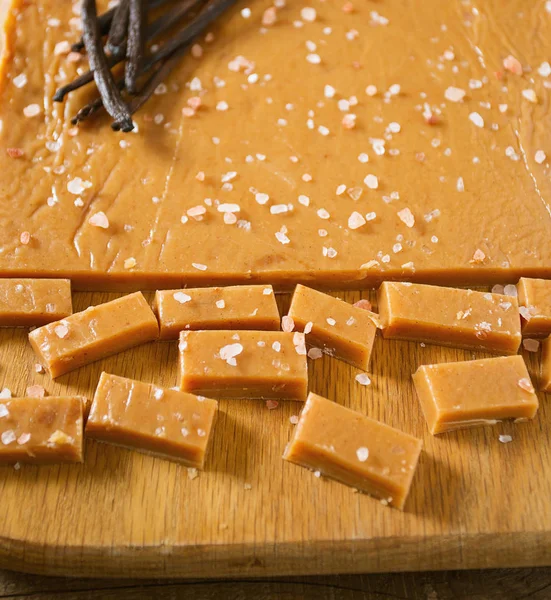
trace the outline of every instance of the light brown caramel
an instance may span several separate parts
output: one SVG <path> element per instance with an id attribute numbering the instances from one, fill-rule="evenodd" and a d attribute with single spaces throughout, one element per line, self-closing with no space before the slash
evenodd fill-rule
<path id="1" fill-rule="evenodd" d="M 520 355 L 470 361 L 421 366 L 413 376 L 415 387 L 431 434 L 437 434 L 458 429 L 484 425 L 492 425 L 503 419 L 533 419 L 538 409 L 538 399 L 535 393 L 524 361 Z"/>
<path id="2" fill-rule="evenodd" d="M 40 326 L 69 316 L 72 312 L 71 283 L 66 279 L 0 279 L 0 326 L 12 327 L 17 326 Z"/>
<path id="3" fill-rule="evenodd" d="M 378 294 L 378 308 L 384 337 L 417 341 L 447 346 L 505 354 L 516 354 L 521 341 L 520 320 L 517 301 L 515 297 L 469 290 L 406 283 L 386 282 L 381 285 Z"/>
<path id="4" fill-rule="evenodd" d="M 134 116 L 137 133 L 115 135 L 103 110 L 77 129 L 69 121 L 96 93 L 92 83 L 60 103 L 52 102 L 53 91 L 87 69 L 87 59 L 67 53 L 82 31 L 71 1 L 36 0 L 18 3 L 7 32 L 8 51 L 2 71 L 0 113 L 3 125 L 0 158 L 0 274 L 69 276 L 77 288 L 156 289 L 257 282 L 291 288 L 298 282 L 335 289 L 377 286 L 383 279 L 410 278 L 437 283 L 516 282 L 521 275 L 551 278 L 551 237 L 548 120 L 550 100 L 549 78 L 540 67 L 551 56 L 551 23 L 542 0 L 530 2 L 495 0 L 467 4 L 442 0 L 369 2 L 363 1 L 290 2 L 276 9 L 273 0 L 237 3 L 198 40 L 203 56 L 186 55 L 158 91 Z M 512 52 L 524 75 L 503 63 Z M 306 7 L 316 9 L 308 18 L 301 14 Z M 250 8 L 250 18 L 243 18 L 241 9 Z"/>
<path id="5" fill-rule="evenodd" d="M 44 326 L 33 331 L 29 335 L 30 343 L 41 362 L 54 378 L 97 360 L 137 345 L 156 339 L 158 335 L 158 324 L 154 314 L 140 291 L 97 306 L 90 307 L 65 319 Z"/>
<path id="6" fill-rule="evenodd" d="M 298 331 L 305 332 L 308 345 L 321 348 L 325 353 L 344 361 L 364 370 L 368 369 L 374 340 L 377 329 L 378 316 L 371 312 L 354 306 L 346 302 L 304 286 L 298 285 L 294 293 L 288 315 L 292 321 L 288 323 L 288 327 L 295 327 Z"/>
<path id="7" fill-rule="evenodd" d="M 522 335 L 532 337 L 545 337 L 551 334 L 551 280 L 521 278 L 517 284 L 518 296 L 518 302 L 521 308 L 522 324 Z"/>
<path id="8" fill-rule="evenodd" d="M 161 388 L 153 384 L 140 382 L 103 372 L 101 376 L 94 396 L 91 410 L 86 426 L 86 435 L 97 440 L 127 447 L 142 452 L 180 462 L 189 467 L 203 468 L 217 409 L 217 401 L 174 390 Z"/>
<path id="9" fill-rule="evenodd" d="M 411 484 L 422 446 L 423 441 L 310 392 L 292 439 L 285 449 L 284 459 L 315 471 L 372 495 L 400 509 L 404 506 Z"/>
<path id="10" fill-rule="evenodd" d="M 243 398 L 280 399 L 304 401 L 306 399 L 308 377 L 304 334 L 266 331 L 184 331 L 180 335 L 179 349 L 180 361 L 180 389 L 189 392 L 224 398 Z"/>
<path id="11" fill-rule="evenodd" d="M 83 461 L 83 410 L 85 399 L 80 397 L 57 397 L 52 396 L 43 398 L 30 397 L 16 398 L 0 401 L 0 463 L 31 463 L 36 464 Z"/>
<path id="12" fill-rule="evenodd" d="M 543 341 L 542 348 L 541 378 L 541 387 L 542 391 L 551 393 L 551 336 Z"/>
<path id="13" fill-rule="evenodd" d="M 161 339 L 177 339 L 181 330 L 220 329 L 278 330 L 280 325 L 279 314 L 272 286 L 231 286 L 223 287 L 156 291 L 154 309 L 159 319 Z"/>

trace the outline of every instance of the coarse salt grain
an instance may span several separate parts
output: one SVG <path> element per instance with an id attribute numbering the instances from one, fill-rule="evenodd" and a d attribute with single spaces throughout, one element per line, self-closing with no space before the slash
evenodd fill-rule
<path id="1" fill-rule="evenodd" d="M 216 110 L 219 111 L 223 112 L 228 110 L 229 106 L 227 102 L 225 101 L 219 101 L 216 105 Z"/>
<path id="2" fill-rule="evenodd" d="M 369 376 L 365 373 L 360 373 L 355 376 L 355 381 L 361 385 L 366 386 L 370 385 L 371 384 L 371 380 Z"/>
<path id="3" fill-rule="evenodd" d="M 174 300 L 181 304 L 184 304 L 192 300 L 192 297 L 187 294 L 183 292 L 179 291 L 180 292 L 175 292 L 173 295 Z"/>
<path id="4" fill-rule="evenodd" d="M 359 212 L 355 211 L 348 217 L 348 227 L 353 230 L 357 229 L 361 227 L 367 223 L 365 219 Z"/>
<path id="5" fill-rule="evenodd" d="M 333 98 L 335 95 L 336 91 L 334 87 L 330 85 L 325 85 L 324 90 L 324 96 L 329 99 Z"/>
<path id="6" fill-rule="evenodd" d="M 274 341 L 272 345 L 272 349 L 276 352 L 280 352 L 281 348 L 281 343 L 278 341 Z"/>
<path id="7" fill-rule="evenodd" d="M 458 177 L 456 185 L 456 188 L 458 192 L 465 192 L 464 181 L 462 177 Z"/>
<path id="8" fill-rule="evenodd" d="M 518 386 L 525 391 L 532 393 L 534 392 L 534 389 L 530 380 L 530 379 L 526 378 L 522 378 L 518 380 Z"/>
<path id="9" fill-rule="evenodd" d="M 513 284 L 507 284 L 509 285 L 505 285 L 503 290 L 503 294 L 508 296 L 517 297 L 518 295 L 518 291 L 515 285 Z"/>
<path id="10" fill-rule="evenodd" d="M 397 212 L 399 218 L 407 227 L 412 228 L 415 223 L 415 218 L 410 209 L 407 207 Z"/>
<path id="11" fill-rule="evenodd" d="M 361 447 L 357 449 L 356 453 L 357 457 L 360 462 L 366 462 L 369 456 L 369 451 L 367 447 Z"/>
<path id="12" fill-rule="evenodd" d="M 368 174 L 364 179 L 365 186 L 366 185 L 369 189 L 373 189 L 373 190 L 378 188 L 378 179 L 375 175 L 371 174 Z"/>
<path id="13" fill-rule="evenodd" d="M 13 78 L 12 82 L 15 86 L 16 88 L 20 88 L 24 87 L 27 83 L 28 81 L 27 76 L 23 73 L 20 74 Z"/>
<path id="14" fill-rule="evenodd" d="M 286 315 L 282 317 L 282 331 L 287 332 L 291 332 L 294 330 L 295 324 L 293 318 L 288 315 Z"/>
<path id="15" fill-rule="evenodd" d="M 481 115 L 477 112 L 473 112 L 469 114 L 469 118 L 472 123 L 476 126 L 480 128 L 484 128 L 484 120 Z"/>
<path id="16" fill-rule="evenodd" d="M 524 89 L 526 90 L 522 90 L 522 95 L 525 99 L 534 104 L 538 102 L 538 99 L 536 93 L 533 89 Z"/>
<path id="17" fill-rule="evenodd" d="M 238 343 L 234 343 L 225 346 L 221 348 L 219 354 L 221 359 L 226 361 L 230 366 L 236 366 L 236 361 L 235 357 L 239 355 L 243 352 L 243 348 L 242 344 Z"/>
<path id="18" fill-rule="evenodd" d="M 319 55 L 315 53 L 311 53 L 307 55 L 306 59 L 310 64 L 314 64 L 317 65 L 321 63 L 321 59 Z"/>
<path id="19" fill-rule="evenodd" d="M 75 177 L 67 183 L 67 189 L 71 194 L 75 195 L 80 196 L 84 191 L 92 186 L 91 182 L 83 180 L 79 177 Z"/>
<path id="20" fill-rule="evenodd" d="M 470 261 L 471 263 L 478 264 L 483 263 L 486 257 L 485 253 L 480 249 L 476 249 L 474 253 L 472 258 Z"/>
<path id="21" fill-rule="evenodd" d="M 31 104 L 29 105 L 24 107 L 23 109 L 23 113 L 25 117 L 30 118 L 34 117 L 40 114 L 41 110 L 40 106 L 37 104 Z"/>
<path id="22" fill-rule="evenodd" d="M 26 395 L 29 397 L 36 397 L 41 398 L 45 397 L 46 393 L 46 392 L 43 386 L 36 384 L 37 385 L 33 385 L 26 388 Z"/>
<path id="23" fill-rule="evenodd" d="M 289 419 L 290 423 L 294 425 L 298 424 L 299 420 L 299 417 L 296 415 L 292 415 Z"/>
<path id="24" fill-rule="evenodd" d="M 8 445 L 12 443 L 16 440 L 16 436 L 13 430 L 5 430 L 1 435 L 1 440 L 4 445 Z"/>
<path id="25" fill-rule="evenodd" d="M 69 331 L 68 327 L 65 325 L 61 324 L 54 327 L 54 332 L 59 338 L 63 339 L 68 336 Z"/>
<path id="26" fill-rule="evenodd" d="M 545 61 L 541 63 L 541 64 L 538 68 L 538 73 L 543 77 L 548 77 L 551 73 L 551 66 L 549 62 Z"/>
<path id="27" fill-rule="evenodd" d="M 511 55 L 508 55 L 503 61 L 503 65 L 504 69 L 514 74 L 519 75 L 523 75 L 523 69 L 521 64 L 519 60 Z"/>
<path id="28" fill-rule="evenodd" d="M 318 217 L 325 220 L 330 218 L 330 214 L 326 209 L 322 208 L 321 208 L 317 210 L 317 213 Z"/>
<path id="29" fill-rule="evenodd" d="M 2 418 L 8 416 L 9 416 L 9 411 L 5 405 L 6 404 L 0 404 L 0 418 Z"/>
<path id="30" fill-rule="evenodd" d="M 327 323 L 331 326 L 335 326 L 336 324 L 336 320 L 334 318 L 328 317 L 326 320 Z"/>
<path id="31" fill-rule="evenodd" d="M 277 20 L 277 15 L 276 8 L 274 7 L 270 7 L 264 11 L 262 18 L 262 25 L 266 26 L 270 26 L 274 24 Z"/>
<path id="32" fill-rule="evenodd" d="M 259 192 L 255 194 L 255 199 L 258 204 L 262 205 L 266 204 L 269 200 L 270 198 L 268 194 Z"/>
<path id="33" fill-rule="evenodd" d="M 305 7 L 301 9 L 301 17 L 304 21 L 309 22 L 313 22 L 316 20 L 317 14 L 316 9 L 309 7 Z"/>
<path id="34" fill-rule="evenodd" d="M 89 224 L 95 227 L 106 229 L 109 227 L 109 221 L 107 215 L 103 211 L 99 211 L 91 216 L 88 220 Z"/>
<path id="35" fill-rule="evenodd" d="M 205 271 L 207 270 L 207 266 L 203 264 L 197 263 L 192 263 L 192 266 L 196 269 L 201 271 Z"/>
<path id="36" fill-rule="evenodd" d="M 135 258 L 133 257 L 128 257 L 124 262 L 124 268 L 126 269 L 130 269 L 134 268 L 137 264 L 137 262 Z"/>
<path id="37" fill-rule="evenodd" d="M 542 150 L 538 150 L 537 152 L 536 150 L 535 156 L 534 158 L 536 163 L 541 164 L 546 160 L 546 155 L 544 151 Z"/>
<path id="38" fill-rule="evenodd" d="M 0 399 L 9 399 L 12 397 L 12 393 L 10 389 L 6 387 L 4 387 L 0 392 Z"/>
<path id="39" fill-rule="evenodd" d="M 512 442 L 513 439 L 511 435 L 505 435 L 501 434 L 503 435 L 499 435 L 498 440 L 499 438 L 499 442 L 503 443 L 505 443 L 503 444 Z"/>
<path id="40" fill-rule="evenodd" d="M 463 89 L 452 86 L 449 86 L 445 91 L 444 95 L 446 99 L 452 102 L 458 102 L 462 101 L 466 93 Z"/>
<path id="41" fill-rule="evenodd" d="M 540 346 L 540 342 L 537 340 L 527 338 L 529 339 L 524 339 L 522 343 L 525 350 L 529 352 L 537 352 Z"/>
<path id="42" fill-rule="evenodd" d="M 304 195 L 299 195 L 298 200 L 299 203 L 305 206 L 309 206 L 310 202 L 310 198 L 308 196 Z"/>
<path id="43" fill-rule="evenodd" d="M 320 359 L 323 355 L 321 348 L 311 347 L 308 352 L 308 356 L 310 359 L 315 360 Z"/>

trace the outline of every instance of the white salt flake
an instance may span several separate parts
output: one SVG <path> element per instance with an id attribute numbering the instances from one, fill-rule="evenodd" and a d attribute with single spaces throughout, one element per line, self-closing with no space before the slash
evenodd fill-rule
<path id="1" fill-rule="evenodd" d="M 95 227 L 106 229 L 109 227 L 109 221 L 107 215 L 103 211 L 99 211 L 91 216 L 88 220 L 89 224 Z"/>
<path id="2" fill-rule="evenodd" d="M 410 209 L 407 207 L 397 212 L 399 218 L 407 227 L 412 228 L 415 223 L 415 218 Z"/>
<path id="3" fill-rule="evenodd" d="M 64 339 L 68 335 L 69 331 L 68 327 L 63 324 L 61 324 L 54 327 L 54 331 L 58 338 Z"/>
<path id="4" fill-rule="evenodd" d="M 361 447 L 356 450 L 356 454 L 359 461 L 362 462 L 366 462 L 369 456 L 369 451 L 367 447 Z"/>
<path id="5" fill-rule="evenodd" d="M 221 348 L 219 354 L 221 359 L 225 361 L 232 366 L 236 365 L 235 357 L 239 355 L 243 352 L 243 348 L 242 344 L 238 343 L 234 343 L 225 346 Z"/>
<path id="6" fill-rule="evenodd" d="M 12 397 L 12 393 L 10 389 L 6 387 L 0 391 L 0 399 L 9 399 Z"/>
<path id="7" fill-rule="evenodd" d="M 453 102 L 461 102 L 465 96 L 466 92 L 463 89 L 452 86 L 449 86 L 445 91 L 444 95 L 447 100 Z"/>
<path id="8" fill-rule="evenodd" d="M 480 128 L 484 128 L 484 120 L 482 116 L 477 112 L 471 112 L 469 116 L 470 121 L 476 126 Z"/>
<path id="9" fill-rule="evenodd" d="M 348 227 L 353 230 L 357 229 L 361 227 L 367 223 L 365 219 L 359 212 L 355 211 L 348 217 Z"/>
<path id="10" fill-rule="evenodd" d="M 173 295 L 174 301 L 175 299 L 178 303 L 183 304 L 192 300 L 192 297 L 187 294 L 183 292 L 179 291 L 180 292 L 175 292 Z"/>
<path id="11" fill-rule="evenodd" d="M 37 116 L 41 111 L 41 109 L 39 105 L 35 103 L 36 104 L 31 104 L 23 108 L 23 113 L 25 117 L 30 118 Z"/>
<path id="12" fill-rule="evenodd" d="M 546 155 L 544 151 L 543 150 L 539 150 L 537 151 L 536 151 L 534 159 L 536 163 L 541 164 L 546 160 Z"/>
<path id="13" fill-rule="evenodd" d="M 369 189 L 373 189 L 373 190 L 378 188 L 378 179 L 375 175 L 371 174 L 368 174 L 364 179 L 365 186 L 366 185 Z"/>
<path id="14" fill-rule="evenodd" d="M 8 445 L 12 443 L 16 440 L 16 436 L 13 430 L 5 430 L 1 435 L 1 440 L 4 445 Z"/>
<path id="15" fill-rule="evenodd" d="M 371 380 L 369 376 L 365 373 L 360 373 L 355 376 L 355 381 L 361 385 L 366 386 L 370 385 L 371 384 Z"/>
<path id="16" fill-rule="evenodd" d="M 207 270 L 207 266 L 203 264 L 197 263 L 192 263 L 192 266 L 196 269 L 201 271 L 205 271 Z"/>
<path id="17" fill-rule="evenodd" d="M 501 434 L 498 438 L 501 443 L 508 443 L 512 442 L 513 439 L 511 435 L 505 435 Z"/>

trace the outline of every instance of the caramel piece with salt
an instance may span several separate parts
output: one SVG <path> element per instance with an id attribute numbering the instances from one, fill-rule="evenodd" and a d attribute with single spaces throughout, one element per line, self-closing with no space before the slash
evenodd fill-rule
<path id="1" fill-rule="evenodd" d="M 520 355 L 461 362 L 421 366 L 413 376 L 415 387 L 431 434 L 437 434 L 462 428 L 494 424 L 503 419 L 532 419 L 538 410 L 538 401 L 523 359 Z"/>
<path id="2" fill-rule="evenodd" d="M 180 335 L 179 349 L 180 359 L 180 390 L 216 397 L 235 398 L 283 399 L 305 401 L 307 393 L 307 372 L 306 351 L 303 334 L 268 331 L 183 331 Z"/>
<path id="3" fill-rule="evenodd" d="M 551 334 L 551 280 L 537 279 L 521 278 L 517 284 L 518 296 L 518 302 L 520 306 L 520 312 L 522 319 L 522 335 L 529 337 L 545 337 Z"/>
<path id="4" fill-rule="evenodd" d="M 136 292 L 106 303 L 90 307 L 65 319 L 51 323 L 29 333 L 29 340 L 36 354 L 54 378 L 97 360 L 137 345 L 156 339 L 158 335 L 158 324 L 155 316 L 141 292 Z"/>
<path id="5" fill-rule="evenodd" d="M 433 344 L 505 354 L 516 354 L 521 341 L 520 320 L 516 298 L 498 294 L 479 292 L 469 290 L 407 283 L 385 282 L 379 287 L 378 298 L 378 306 L 384 337 L 425 342 Z"/>
<path id="6" fill-rule="evenodd" d="M 86 399 L 79 397 L 51 397 L 42 398 L 30 397 L 16 398 L 0 401 L 0 464 L 19 462 L 38 464 L 83 461 L 83 410 Z"/>
<path id="7" fill-rule="evenodd" d="M 40 326 L 66 317 L 72 314 L 71 282 L 67 279 L 0 279 L 0 326 L 14 327 L 19 326 L 27 327 L 34 326 Z"/>
<path id="8" fill-rule="evenodd" d="M 542 342 L 542 352 L 541 375 L 541 387 L 542 391 L 546 392 L 551 393 L 551 336 Z"/>
<path id="9" fill-rule="evenodd" d="M 217 409 L 217 401 L 174 390 L 161 388 L 153 384 L 136 381 L 103 372 L 101 376 L 94 396 L 91 410 L 86 426 L 86 435 L 97 440 L 126 447 L 156 456 L 180 462 L 188 467 L 203 468 Z"/>
<path id="10" fill-rule="evenodd" d="M 280 323 L 279 314 L 272 286 L 262 285 L 253 285 L 249 286 L 238 286 L 156 291 L 154 309 L 159 318 L 161 339 L 177 339 L 181 330 L 229 329 L 246 330 L 278 330 Z"/>
<path id="11" fill-rule="evenodd" d="M 292 439 L 285 449 L 283 459 L 315 471 L 381 499 L 386 503 L 402 509 L 409 491 L 422 446 L 423 441 L 315 394 L 311 392 L 303 409 Z"/>
<path id="12" fill-rule="evenodd" d="M 299 284 L 294 293 L 288 315 L 293 321 L 289 324 L 306 333 L 306 340 L 309 345 L 322 348 L 325 353 L 335 357 L 363 370 L 367 370 L 377 329 L 378 316 L 371 312 L 354 306 L 346 302 Z"/>

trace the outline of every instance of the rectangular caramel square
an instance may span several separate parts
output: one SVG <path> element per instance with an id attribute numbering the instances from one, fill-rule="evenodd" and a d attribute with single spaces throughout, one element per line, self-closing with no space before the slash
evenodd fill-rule
<path id="1" fill-rule="evenodd" d="M 153 384 L 136 381 L 103 372 L 94 395 L 92 406 L 86 426 L 86 435 L 97 440 L 130 448 L 145 453 L 179 462 L 189 467 L 203 468 L 217 409 L 217 401 L 174 390 L 161 388 Z"/>
<path id="2" fill-rule="evenodd" d="M 516 354 L 521 341 L 520 321 L 517 298 L 508 296 L 462 289 L 406 283 L 385 282 L 379 287 L 378 298 L 378 308 L 384 337 L 417 341 L 440 345 L 505 354 Z"/>
<path id="3" fill-rule="evenodd" d="M 541 375 L 541 387 L 542 391 L 551 393 L 551 336 L 542 342 L 542 352 Z"/>
<path id="4" fill-rule="evenodd" d="M 155 316 L 141 292 L 136 292 L 106 303 L 90 307 L 65 319 L 44 326 L 34 330 L 29 335 L 31 346 L 52 377 L 54 378 L 97 360 L 137 345 L 156 339 L 158 335 L 158 324 Z"/>
<path id="5" fill-rule="evenodd" d="M 160 327 L 160 339 L 177 339 L 180 331 L 213 329 L 224 330 L 278 330 L 280 325 L 279 314 L 272 286 L 264 285 L 252 285 L 248 286 L 238 286 L 156 291 L 154 309 L 158 316 Z"/>
<path id="6" fill-rule="evenodd" d="M 292 439 L 285 449 L 284 459 L 315 471 L 381 499 L 386 503 L 402 509 L 406 500 L 422 447 L 422 441 L 414 437 L 315 394 L 310 393 L 301 414 Z"/>
<path id="7" fill-rule="evenodd" d="M 377 329 L 378 316 L 372 312 L 354 306 L 346 302 L 299 284 L 293 295 L 288 317 L 292 320 L 288 325 L 306 333 L 306 340 L 308 345 L 318 347 L 328 354 L 364 370 L 368 369 L 374 340 Z"/>
<path id="8" fill-rule="evenodd" d="M 0 326 L 14 327 L 19 326 L 27 327 L 34 326 L 40 326 L 66 317 L 72 314 L 71 282 L 67 279 L 24 279 L 0 279 Z"/>
<path id="9" fill-rule="evenodd" d="M 519 355 L 470 361 L 421 366 L 413 376 L 415 387 L 431 434 L 437 434 L 462 428 L 494 424 L 505 419 L 533 419 L 538 409 L 538 399 L 535 393 L 523 358 Z"/>
<path id="10" fill-rule="evenodd" d="M 39 464 L 83 461 L 83 410 L 85 399 L 80 397 L 51 397 L 42 398 L 28 397 L 0 400 L 0 464 L 25 463 Z"/>
<path id="11" fill-rule="evenodd" d="M 551 280 L 539 279 L 521 278 L 517 284 L 518 296 L 518 302 L 520 306 L 520 312 L 522 319 L 522 335 L 529 337 L 545 337 L 551 334 Z"/>
<path id="12" fill-rule="evenodd" d="M 189 392 L 223 398 L 242 398 L 281 399 L 305 401 L 307 393 L 307 382 L 308 378 L 304 334 L 269 331 L 183 331 L 180 335 L 179 349 L 180 363 L 180 389 Z"/>

